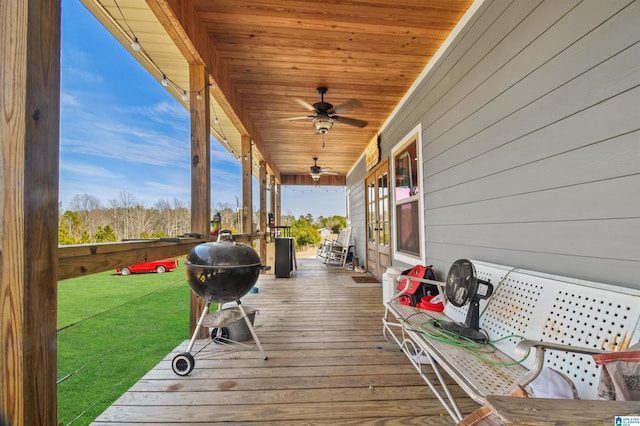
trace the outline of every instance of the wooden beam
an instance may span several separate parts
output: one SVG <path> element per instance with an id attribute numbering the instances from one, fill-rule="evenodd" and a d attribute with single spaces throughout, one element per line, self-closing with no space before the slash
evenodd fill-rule
<path id="1" fill-rule="evenodd" d="M 259 181 L 260 189 L 259 187 L 260 217 L 259 228 L 262 233 L 267 234 L 267 177 L 267 169 L 265 161 L 259 161 Z M 260 242 L 260 257 L 262 261 L 262 264 L 266 264 L 266 258 L 267 254 L 266 245 L 266 240 Z"/>
<path id="2" fill-rule="evenodd" d="M 319 182 L 314 182 L 310 175 L 281 175 L 281 185 L 308 185 L 331 186 L 346 186 L 346 176 L 326 175 L 321 175 Z"/>
<path id="3" fill-rule="evenodd" d="M 133 264 L 179 256 L 186 254 L 195 246 L 207 241 L 203 238 L 168 238 L 164 239 L 131 241 L 114 243 L 99 243 L 58 247 L 57 280 L 69 279 L 106 271 Z"/>
<path id="4" fill-rule="evenodd" d="M 209 90 L 204 90 L 198 100 L 197 96 L 190 96 L 191 149 L 191 229 L 193 233 L 204 235 L 209 239 L 211 214 L 210 208 L 211 204 L 211 190 L 210 125 L 210 113 Z M 209 80 L 208 73 L 203 65 L 191 64 L 189 68 L 190 91 L 195 94 L 203 87 L 207 87 Z M 190 333 L 193 333 L 206 302 L 191 292 L 190 299 Z M 205 329 L 201 329 L 198 333 L 199 338 L 207 337 Z"/>
<path id="5" fill-rule="evenodd" d="M 273 214 L 275 219 L 276 215 L 276 178 L 272 173 L 270 176 L 270 195 L 269 212 Z"/>
<path id="6" fill-rule="evenodd" d="M 276 197 L 275 212 L 276 225 L 281 225 L 281 192 L 282 188 L 280 183 L 276 183 Z"/>
<path id="7" fill-rule="evenodd" d="M 56 375 L 57 371 L 57 298 L 56 265 L 58 214 L 60 83 L 60 0 L 4 1 L 0 7 L 0 86 L 2 90 L 0 122 L 1 157 L 0 176 L 0 307 L 0 339 L 3 348 L 0 352 L 0 416 L 4 415 L 10 425 L 51 425 L 57 423 Z"/>
<path id="8" fill-rule="evenodd" d="M 242 135 L 253 135 L 252 128 L 253 124 L 239 100 L 238 95 L 233 88 L 233 83 L 223 69 L 219 65 L 219 59 L 216 54 L 216 45 L 212 44 L 207 29 L 198 18 L 198 12 L 192 0 L 146 0 L 149 6 L 186 58 L 192 58 L 202 62 L 211 72 L 211 79 L 217 87 L 212 89 L 213 95 L 225 114 Z M 261 140 L 256 141 L 254 136 L 256 148 L 275 173 L 279 174 L 278 168 L 271 158 L 271 154 Z"/>
<path id="9" fill-rule="evenodd" d="M 205 89 L 198 100 L 197 96 L 190 96 L 191 140 L 191 198 L 192 232 L 204 235 L 209 235 L 210 222 L 211 218 L 210 210 L 211 198 L 211 169 L 209 129 L 210 125 L 210 114 L 209 91 Z M 208 74 L 203 65 L 190 65 L 190 87 L 191 93 L 196 93 L 208 85 Z"/>
<path id="10" fill-rule="evenodd" d="M 197 18 L 196 10 L 191 0 L 146 0 L 149 6 L 180 51 L 190 63 L 198 63 L 207 66 L 212 72 L 210 79 L 220 88 L 223 77 L 218 72 L 216 77 L 215 64 L 211 47 L 211 42 L 206 30 Z M 241 134 L 246 134 L 248 131 L 224 93 L 214 89 L 214 96 L 226 115 Z"/>
<path id="11" fill-rule="evenodd" d="M 206 33 L 203 33 L 199 25 L 190 25 L 189 28 L 194 28 L 189 35 L 177 19 L 175 12 L 179 11 L 181 17 L 192 15 L 192 5 L 188 2 L 173 0 L 147 0 L 147 4 L 169 35 L 177 47 L 188 62 L 192 64 L 204 64 L 204 60 L 201 52 L 208 52 Z"/>
<path id="12" fill-rule="evenodd" d="M 243 134 L 242 139 L 242 150 L 241 154 L 242 176 L 242 233 L 249 234 L 253 234 L 252 223 L 252 214 L 253 210 L 252 203 L 252 156 L 251 141 L 249 136 Z"/>

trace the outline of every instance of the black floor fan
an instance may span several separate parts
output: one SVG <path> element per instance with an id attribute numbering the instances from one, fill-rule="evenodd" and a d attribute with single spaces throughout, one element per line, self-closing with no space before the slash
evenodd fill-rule
<path id="1" fill-rule="evenodd" d="M 438 323 L 439 327 L 457 336 L 477 341 L 486 341 L 486 335 L 479 330 L 479 304 L 481 299 L 487 299 L 492 295 L 493 289 L 493 285 L 488 281 L 482 280 L 477 278 L 475 268 L 472 262 L 466 259 L 459 259 L 453 263 L 449 270 L 447 278 L 445 291 L 448 301 L 455 306 L 460 307 L 470 303 L 464 324 L 453 322 L 444 322 Z"/>

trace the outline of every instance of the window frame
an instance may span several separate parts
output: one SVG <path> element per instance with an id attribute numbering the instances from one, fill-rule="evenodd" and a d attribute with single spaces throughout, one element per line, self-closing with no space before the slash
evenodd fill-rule
<path id="1" fill-rule="evenodd" d="M 425 234 L 424 219 L 424 186 L 422 166 L 422 149 L 421 126 L 418 125 L 393 147 L 391 153 L 391 168 L 390 172 L 391 176 L 390 182 L 392 189 L 391 194 L 393 234 L 392 240 L 393 260 L 413 265 L 418 264 L 425 264 L 426 260 Z M 415 142 L 416 146 L 417 166 L 417 183 L 418 189 L 417 194 L 404 198 L 401 200 L 396 200 L 396 158 L 403 153 L 410 144 Z M 397 214 L 397 206 L 416 202 L 418 207 L 419 251 L 418 255 L 413 255 L 398 250 L 399 230 L 400 232 Z"/>

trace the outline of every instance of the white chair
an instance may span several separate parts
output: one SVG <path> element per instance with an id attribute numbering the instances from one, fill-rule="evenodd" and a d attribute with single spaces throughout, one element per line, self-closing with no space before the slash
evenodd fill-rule
<path id="1" fill-rule="evenodd" d="M 349 245 L 350 241 L 351 231 L 351 227 L 347 227 L 341 231 L 336 241 L 329 245 L 327 249 L 325 260 L 325 264 L 329 265 L 332 261 L 344 267 L 349 253 L 352 246 Z"/>
<path id="2" fill-rule="evenodd" d="M 329 252 L 329 250 L 331 246 L 335 241 L 331 240 L 327 240 L 325 239 L 318 245 L 318 249 L 316 255 L 316 257 L 324 258 L 326 259 Z"/>
<path id="3" fill-rule="evenodd" d="M 341 240 L 344 239 L 344 235 L 347 229 L 343 229 L 339 234 L 337 240 L 329 239 L 325 239 L 319 244 L 316 256 L 317 257 L 325 258 L 325 262 L 329 254 L 331 247 L 339 241 L 343 241 Z"/>

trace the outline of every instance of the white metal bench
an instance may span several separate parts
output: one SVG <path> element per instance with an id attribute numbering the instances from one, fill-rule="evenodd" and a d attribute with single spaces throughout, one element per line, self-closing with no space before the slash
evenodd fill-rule
<path id="1" fill-rule="evenodd" d="M 490 281 L 495 289 L 490 299 L 481 302 L 480 326 L 492 341 L 509 336 L 523 336 L 528 340 L 512 337 L 494 343 L 496 352 L 482 355 L 487 361 L 480 359 L 470 352 L 437 340 L 422 332 L 432 319 L 464 322 L 467 307 L 459 308 L 448 302 L 443 313 L 431 312 L 399 304 L 397 300 L 401 292 L 388 302 L 383 320 L 383 332 L 388 340 L 397 343 L 454 420 L 458 423 L 463 417 L 441 373 L 446 372 L 471 398 L 484 405 L 488 395 L 507 395 L 520 385 L 524 386 L 531 382 L 545 365 L 563 373 L 573 381 L 580 399 L 596 399 L 600 370 L 592 360 L 591 353 L 625 350 L 640 338 L 640 290 L 620 287 L 546 274 L 479 261 L 472 260 L 479 279 Z M 438 387 L 426 373 L 432 368 L 440 382 Z M 520 364 L 513 362 L 522 358 L 529 348 L 533 349 L 531 356 Z M 421 280 L 441 285 L 445 283 Z"/>

